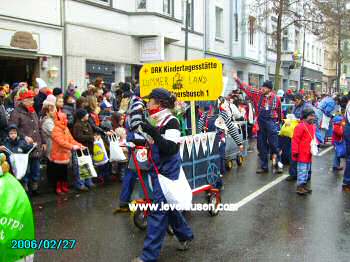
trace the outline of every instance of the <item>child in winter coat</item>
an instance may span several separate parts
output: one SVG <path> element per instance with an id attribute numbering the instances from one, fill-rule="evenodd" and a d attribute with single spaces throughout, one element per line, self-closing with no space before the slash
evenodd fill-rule
<path id="1" fill-rule="evenodd" d="M 338 142 L 340 142 L 344 140 L 344 118 L 341 116 L 335 116 L 333 119 L 333 125 L 332 144 L 334 145 Z M 340 166 L 341 162 L 341 158 L 336 156 L 338 155 L 335 152 L 334 156 L 333 165 L 333 171 L 340 171 L 344 169 Z"/>
<path id="2" fill-rule="evenodd" d="M 25 139 L 21 137 L 18 133 L 18 130 L 16 125 L 13 124 L 8 127 L 8 135 L 6 139 L 4 141 L 3 145 L 0 146 L 0 151 L 5 153 L 5 154 L 8 160 L 10 155 L 11 154 L 7 151 L 9 150 L 13 153 L 27 153 L 33 146 L 32 140 L 31 143 L 27 143 Z"/>
<path id="3" fill-rule="evenodd" d="M 27 143 L 25 139 L 20 136 L 20 134 L 18 134 L 18 130 L 16 125 L 13 124 L 8 127 L 8 135 L 4 142 L 2 146 L 0 146 L 0 151 L 6 152 L 6 149 L 10 150 L 13 153 L 26 153 L 32 148 L 33 144 L 34 143 Z"/>
<path id="4" fill-rule="evenodd" d="M 292 159 L 297 162 L 297 188 L 296 193 L 300 195 L 304 195 L 312 192 L 313 191 L 306 185 L 311 178 L 311 166 L 312 162 L 311 143 L 314 138 L 315 138 L 316 128 L 314 124 L 315 118 L 315 112 L 311 109 L 308 108 L 303 110 L 302 121 L 296 126 L 292 140 Z"/>
<path id="5" fill-rule="evenodd" d="M 52 141 L 51 154 L 50 158 L 52 162 L 50 169 L 52 169 L 47 172 L 56 180 L 56 193 L 60 194 L 69 192 L 68 183 L 68 165 L 71 159 L 71 151 L 74 150 L 85 149 L 85 147 L 74 139 L 71 134 L 67 126 L 68 122 L 66 117 L 62 116 L 59 112 L 57 112 L 54 119 L 55 125 L 51 135 Z"/>

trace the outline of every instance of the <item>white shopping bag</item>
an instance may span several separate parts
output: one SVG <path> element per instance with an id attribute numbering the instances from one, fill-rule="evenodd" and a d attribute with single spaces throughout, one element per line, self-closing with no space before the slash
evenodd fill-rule
<path id="1" fill-rule="evenodd" d="M 315 137 L 314 137 L 311 142 L 311 154 L 314 156 L 318 156 L 319 151 L 317 141 Z"/>
<path id="2" fill-rule="evenodd" d="M 9 158 L 11 166 L 13 173 L 18 180 L 20 180 L 26 175 L 28 166 L 29 156 L 36 146 L 36 144 L 35 143 L 31 149 L 30 149 L 28 153 L 12 153 L 9 149 L 5 150 L 10 154 Z"/>
<path id="3" fill-rule="evenodd" d="M 122 161 L 126 161 L 127 160 L 125 155 L 122 149 L 119 144 L 119 140 L 116 136 L 112 135 L 114 136 L 109 137 L 110 149 L 110 162 L 116 161 L 118 162 Z"/>
<path id="4" fill-rule="evenodd" d="M 327 115 L 323 114 L 321 122 L 321 126 L 320 127 L 321 129 L 325 129 L 328 130 L 329 128 L 331 118 L 326 116 Z"/>
<path id="5" fill-rule="evenodd" d="M 80 157 L 77 153 L 77 158 L 79 169 L 79 174 L 81 179 L 86 179 L 94 177 L 97 177 L 97 174 L 95 169 L 93 163 L 91 156 L 88 150 L 82 150 L 80 151 L 81 155 Z M 87 151 L 87 155 L 85 152 Z"/>
<path id="6" fill-rule="evenodd" d="M 166 199 L 169 204 L 174 204 L 181 209 L 185 209 L 191 205 L 192 203 L 192 191 L 190 186 L 187 180 L 184 172 L 182 168 L 181 167 L 179 176 L 177 180 L 172 180 L 160 174 L 158 176 L 159 182 L 164 195 Z"/>

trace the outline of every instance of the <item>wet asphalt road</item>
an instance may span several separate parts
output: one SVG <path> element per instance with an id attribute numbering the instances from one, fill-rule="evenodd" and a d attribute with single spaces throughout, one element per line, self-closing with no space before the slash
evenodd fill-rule
<path id="1" fill-rule="evenodd" d="M 174 238 L 167 236 L 159 261 L 175 262 L 222 261 L 308 261 L 312 262 L 335 261 L 350 262 L 350 195 L 341 191 L 342 172 L 335 175 L 331 170 L 333 151 L 315 159 L 313 166 L 312 195 L 306 197 L 296 196 L 294 183 L 283 181 L 242 207 L 236 212 L 222 212 L 216 217 L 211 217 L 205 212 L 194 212 L 185 214 L 196 236 L 188 252 L 177 252 Z M 129 261 L 141 253 L 145 233 L 137 229 L 132 223 L 130 216 L 126 214 L 113 215 L 112 211 L 117 205 L 117 201 L 120 190 L 120 183 L 115 183 L 84 194 L 71 194 L 67 197 L 59 198 L 52 194 L 46 194 L 33 199 L 37 230 L 37 239 L 77 239 L 77 245 L 74 250 L 48 251 L 42 250 L 36 253 L 35 261 L 122 261 Z M 225 178 L 225 186 L 222 197 L 224 203 L 236 203 L 270 182 L 276 179 L 278 175 L 256 175 L 256 153 L 252 151 L 241 169 L 234 168 Z M 205 201 L 200 196 L 196 201 Z"/>

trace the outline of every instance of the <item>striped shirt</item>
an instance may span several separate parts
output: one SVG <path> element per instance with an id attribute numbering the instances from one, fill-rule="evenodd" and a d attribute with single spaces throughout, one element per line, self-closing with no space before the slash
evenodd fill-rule
<path id="1" fill-rule="evenodd" d="M 223 119 L 228 130 L 228 133 L 233 139 L 238 146 L 242 145 L 243 142 L 242 137 L 239 132 L 237 127 L 233 124 L 233 120 L 231 116 L 224 110 L 220 110 L 220 115 Z"/>

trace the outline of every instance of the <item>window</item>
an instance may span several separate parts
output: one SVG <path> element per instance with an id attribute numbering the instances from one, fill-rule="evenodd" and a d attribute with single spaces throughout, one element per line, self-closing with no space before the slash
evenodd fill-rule
<path id="1" fill-rule="evenodd" d="M 174 16 L 174 0 L 163 0 L 163 12 L 168 15 L 173 16 Z"/>
<path id="2" fill-rule="evenodd" d="M 223 9 L 219 7 L 216 7 L 215 11 L 216 21 L 216 32 L 215 36 L 218 38 L 223 38 Z"/>
<path id="3" fill-rule="evenodd" d="M 90 1 L 100 3 L 105 5 L 110 4 L 110 1 L 112 0 L 88 0 Z"/>
<path id="4" fill-rule="evenodd" d="M 343 74 L 347 74 L 347 65 L 343 65 Z"/>
<path id="5" fill-rule="evenodd" d="M 315 61 L 315 52 L 314 54 L 315 50 L 315 48 L 312 44 L 311 53 L 311 62 L 314 63 Z"/>
<path id="6" fill-rule="evenodd" d="M 311 44 L 307 43 L 306 54 L 306 59 L 304 60 L 309 61 L 310 61 L 310 45 Z"/>
<path id="7" fill-rule="evenodd" d="M 295 51 L 299 50 L 300 46 L 300 32 L 296 30 L 295 33 L 295 48 L 294 46 Z"/>
<path id="8" fill-rule="evenodd" d="M 271 23 L 271 30 L 268 35 L 268 49 L 275 51 L 276 49 L 276 37 L 277 25 L 273 23 L 272 25 Z"/>
<path id="9" fill-rule="evenodd" d="M 137 9 L 146 9 L 147 7 L 147 1 L 145 0 L 137 0 Z"/>
<path id="10" fill-rule="evenodd" d="M 288 30 L 284 30 L 283 33 L 283 40 L 282 38 L 283 46 L 283 50 L 286 51 L 288 50 L 288 41 L 289 43 L 288 34 Z"/>
<path id="11" fill-rule="evenodd" d="M 238 15 L 236 12 L 234 15 L 235 30 L 235 40 L 236 42 L 240 39 L 238 39 L 238 33 L 239 35 L 238 30 Z"/>
<path id="12" fill-rule="evenodd" d="M 252 16 L 249 16 L 249 44 L 253 46 L 254 44 L 255 30 L 255 26 L 256 18 Z"/>
<path id="13" fill-rule="evenodd" d="M 188 0 L 189 4 L 189 28 L 192 29 L 194 28 L 194 22 L 193 24 L 194 18 L 194 0 Z M 186 25 L 186 0 L 182 0 L 182 22 L 185 27 Z"/>
<path id="14" fill-rule="evenodd" d="M 318 66 L 319 62 L 318 64 L 319 59 L 318 55 L 319 53 L 318 49 L 319 50 L 316 46 L 315 48 L 315 62 Z"/>

